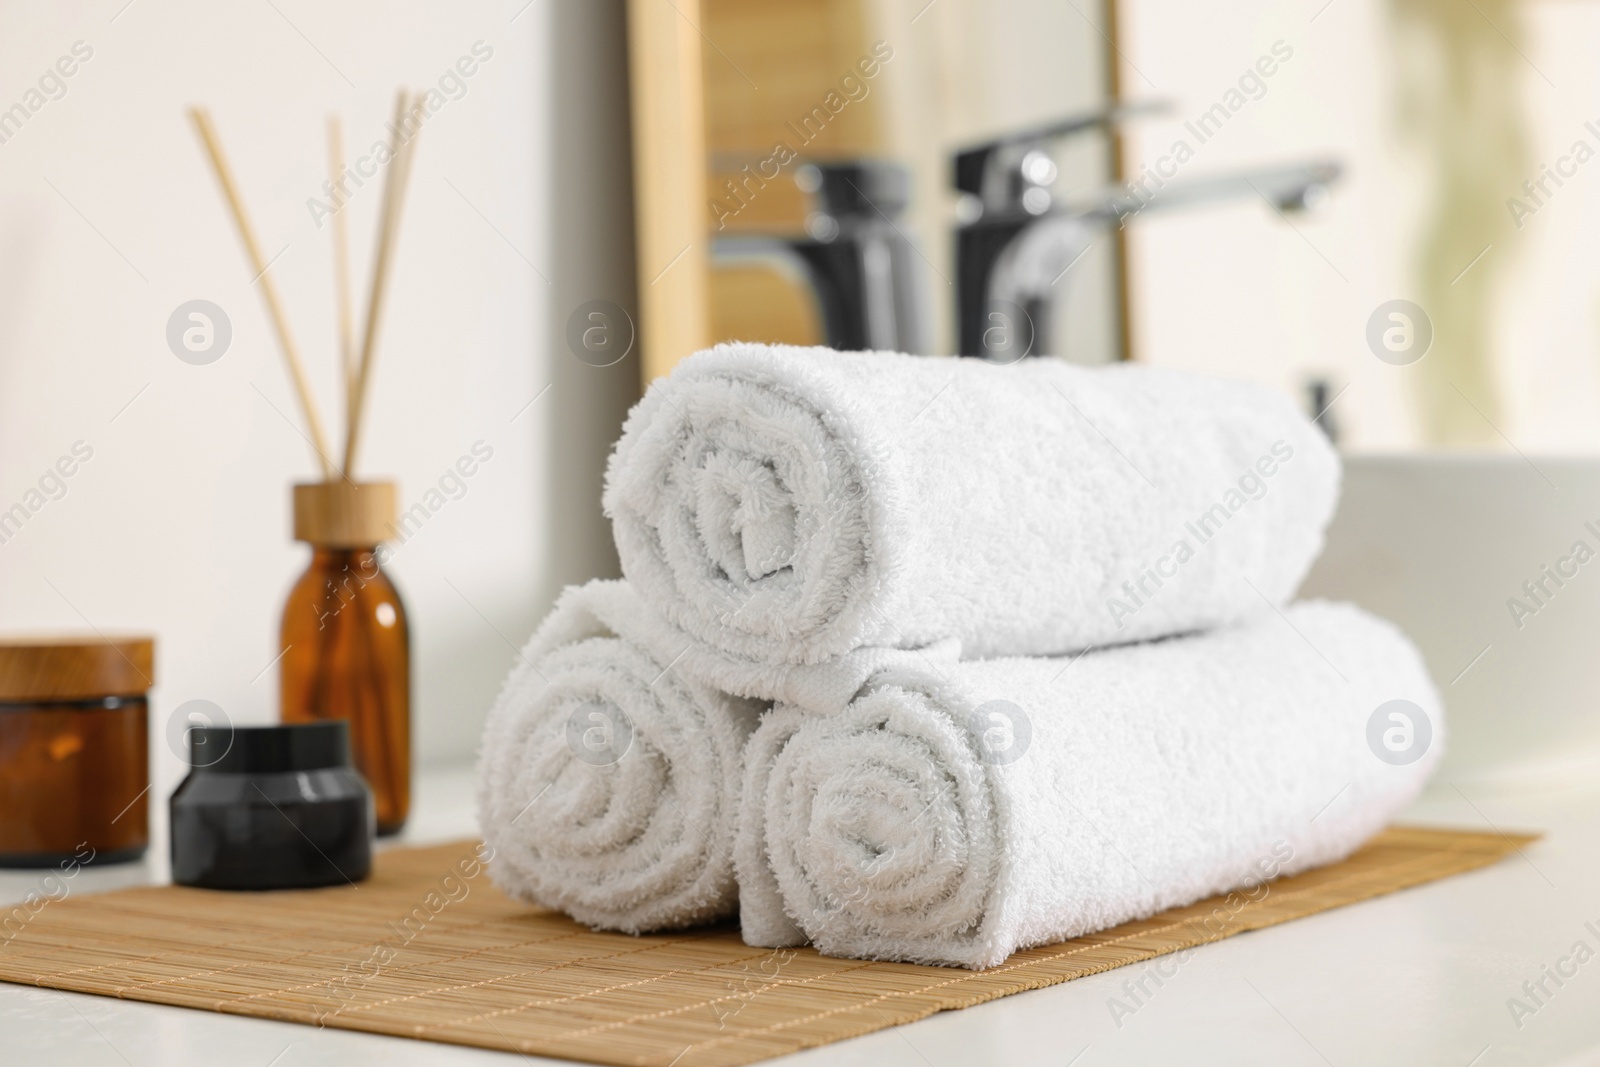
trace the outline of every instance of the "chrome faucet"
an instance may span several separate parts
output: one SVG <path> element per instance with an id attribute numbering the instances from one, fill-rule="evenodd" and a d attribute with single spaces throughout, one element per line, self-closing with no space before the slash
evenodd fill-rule
<path id="1" fill-rule="evenodd" d="M 1304 210 L 1319 205 L 1342 170 L 1336 161 L 1319 161 L 1191 179 L 1160 182 L 1152 189 L 1116 185 L 1068 202 L 1057 197 L 1052 188 L 1058 174 L 1047 148 L 1051 140 L 1117 124 L 1131 117 L 1165 109 L 1162 105 L 1126 105 L 1097 110 L 1033 129 L 1021 131 L 958 152 L 953 159 L 952 182 L 961 193 L 956 234 L 958 353 L 1007 362 L 1048 352 L 1047 321 L 1052 300 L 1061 294 L 1055 283 L 1089 249 L 1096 231 L 1126 224 L 1148 211 L 1162 211 L 1225 200 L 1259 196 L 1280 212 Z"/>
<path id="2" fill-rule="evenodd" d="M 853 160 L 845 162 L 808 162 L 796 169 L 795 182 L 813 199 L 803 236 L 731 235 L 716 237 L 712 245 L 713 262 L 720 267 L 756 264 L 787 274 L 803 284 L 816 298 L 827 345 L 843 351 L 873 349 L 918 353 L 927 351 L 926 318 L 915 250 L 896 221 L 909 203 L 911 177 L 904 166 L 889 161 Z"/>

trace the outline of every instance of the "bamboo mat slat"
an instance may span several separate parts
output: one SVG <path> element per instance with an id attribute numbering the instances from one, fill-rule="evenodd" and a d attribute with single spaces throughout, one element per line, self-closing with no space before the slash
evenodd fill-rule
<path id="1" fill-rule="evenodd" d="M 810 949 L 774 951 L 750 948 L 727 926 L 639 937 L 589 931 L 567 918 L 506 899 L 481 872 L 458 882 L 447 880 L 473 853 L 473 842 L 380 853 L 371 878 L 355 887 L 237 895 L 178 887 L 137 888 L 52 902 L 0 934 L 0 980 L 252 1016 L 609 1064 L 708 1067 L 746 1064 L 1140 961 L 1492 864 L 1536 838 L 1395 826 L 1340 864 L 1279 880 L 1256 902 L 1209 900 L 1067 942 L 1024 951 L 984 972 L 824 958 Z"/>

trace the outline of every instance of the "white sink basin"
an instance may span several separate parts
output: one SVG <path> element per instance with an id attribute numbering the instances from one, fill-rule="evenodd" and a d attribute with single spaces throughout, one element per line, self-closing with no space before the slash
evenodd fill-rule
<path id="1" fill-rule="evenodd" d="M 1420 646 L 1445 700 L 1452 732 L 1441 777 L 1454 780 L 1600 774 L 1600 459 L 1520 457 L 1514 454 L 1420 453 L 1345 457 L 1345 488 L 1325 549 L 1301 594 L 1352 600 L 1403 627 Z"/>

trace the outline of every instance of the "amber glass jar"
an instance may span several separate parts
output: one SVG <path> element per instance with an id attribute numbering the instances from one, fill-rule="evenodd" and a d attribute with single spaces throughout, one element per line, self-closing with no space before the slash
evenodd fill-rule
<path id="1" fill-rule="evenodd" d="M 311 563 L 290 590 L 281 621 L 280 718 L 287 723 L 348 719 L 354 764 L 373 791 L 378 834 L 392 834 L 402 829 L 409 812 L 411 775 L 409 633 L 405 609 L 398 592 L 380 565 L 387 551 L 382 542 L 393 524 L 395 494 L 392 483 L 342 483 L 301 484 L 295 487 L 295 537 L 312 545 Z"/>
<path id="2" fill-rule="evenodd" d="M 146 692 L 153 684 L 153 641 L 147 637 L 93 638 L 0 639 L 0 867 L 49 867 L 68 862 L 112 863 L 140 858 L 148 845 L 148 713 Z"/>

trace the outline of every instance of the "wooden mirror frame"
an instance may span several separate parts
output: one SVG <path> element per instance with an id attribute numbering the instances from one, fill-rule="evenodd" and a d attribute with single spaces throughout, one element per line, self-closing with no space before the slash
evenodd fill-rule
<path id="1" fill-rule="evenodd" d="M 699 0 L 628 0 L 628 16 L 636 241 L 635 246 L 639 322 L 636 329 L 643 386 L 667 372 L 678 360 L 710 343 L 708 219 L 704 196 L 707 167 Z"/>
<path id="2" fill-rule="evenodd" d="M 703 62 L 707 36 L 702 32 L 702 0 L 627 0 L 638 302 L 637 340 L 643 388 L 689 354 L 712 344 L 710 215 L 704 192 L 708 187 L 707 119 Z M 1121 359 L 1130 359 L 1135 347 L 1129 310 L 1133 300 L 1126 233 L 1115 231 L 1121 297 L 1119 302 Z M 1119 46 L 1120 0 L 1105 0 L 1108 97 L 1120 99 L 1123 58 Z M 1120 134 L 1113 134 L 1110 159 L 1113 180 L 1122 182 L 1127 171 L 1126 147 Z"/>

